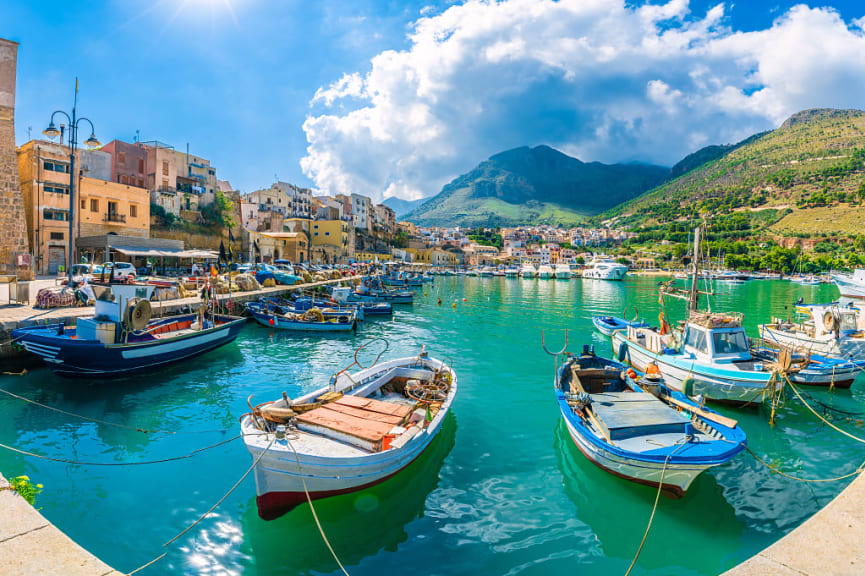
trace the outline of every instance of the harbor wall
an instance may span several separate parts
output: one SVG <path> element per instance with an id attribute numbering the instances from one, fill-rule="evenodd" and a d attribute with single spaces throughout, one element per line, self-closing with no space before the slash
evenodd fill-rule
<path id="1" fill-rule="evenodd" d="M 72 540 L 56 527 L 14 491 L 8 489 L 10 483 L 0 474 L 0 559 L 0 574 L 24 576 L 122 576 L 122 574 L 104 563 Z"/>

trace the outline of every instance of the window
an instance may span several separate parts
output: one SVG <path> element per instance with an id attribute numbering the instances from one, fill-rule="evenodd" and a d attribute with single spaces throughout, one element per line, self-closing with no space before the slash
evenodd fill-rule
<path id="1" fill-rule="evenodd" d="M 50 239 L 53 240 L 63 240 L 64 238 L 64 233 L 60 232 L 51 232 L 50 235 Z"/>
<path id="2" fill-rule="evenodd" d="M 324 235 L 327 236 L 329 236 L 330 235 L 329 231 L 325 231 Z"/>
<path id="3" fill-rule="evenodd" d="M 82 211 L 86 209 L 86 200 L 82 199 L 80 201 L 80 210 L 82 210 Z"/>
<path id="4" fill-rule="evenodd" d="M 99 210 L 99 203 L 98 199 L 91 199 L 90 202 L 90 211 L 94 212 L 98 212 Z"/>
<path id="5" fill-rule="evenodd" d="M 68 221 L 68 212 L 63 210 L 50 209 L 46 208 L 43 211 L 43 216 L 44 220 L 63 221 Z"/>
<path id="6" fill-rule="evenodd" d="M 55 161 L 43 160 L 43 168 L 48 171 L 51 171 L 63 173 L 68 173 L 69 169 L 67 164 Z"/>
<path id="7" fill-rule="evenodd" d="M 162 173 L 165 177 L 169 175 L 169 165 L 168 161 L 163 161 L 162 164 Z"/>
<path id="8" fill-rule="evenodd" d="M 54 184 L 44 184 L 42 189 L 46 192 L 61 194 L 68 194 L 69 192 L 68 186 L 64 185 Z"/>
<path id="9" fill-rule="evenodd" d="M 144 163 L 144 159 L 139 157 L 138 162 L 138 173 L 143 174 L 145 168 Z"/>
<path id="10" fill-rule="evenodd" d="M 707 354 L 706 332 L 689 326 L 687 332 L 685 341 L 686 345 L 691 347 L 696 350 Z"/>
<path id="11" fill-rule="evenodd" d="M 108 212 L 109 214 L 113 214 L 117 213 L 117 203 L 109 200 L 108 205 Z"/>
<path id="12" fill-rule="evenodd" d="M 717 332 L 713 334 L 713 345 L 715 354 L 738 354 L 747 353 L 749 349 L 744 331 L 736 331 L 734 332 Z"/>
<path id="13" fill-rule="evenodd" d="M 128 184 L 128 178 L 125 174 L 120 176 L 120 183 L 123 184 Z"/>
<path id="14" fill-rule="evenodd" d="M 131 204 L 130 203 L 129 210 L 129 214 L 131 218 L 136 218 L 137 216 L 137 205 Z"/>
<path id="15" fill-rule="evenodd" d="M 121 164 L 125 165 L 126 161 L 126 157 L 125 153 L 121 152 L 119 153 L 118 154 L 118 162 Z"/>
<path id="16" fill-rule="evenodd" d="M 163 189 L 167 189 L 169 188 L 169 184 L 168 180 L 163 179 L 162 182 L 162 187 Z"/>
<path id="17" fill-rule="evenodd" d="M 138 188 L 139 187 L 144 188 L 145 184 L 144 185 L 144 180 L 139 178 L 137 181 Z"/>

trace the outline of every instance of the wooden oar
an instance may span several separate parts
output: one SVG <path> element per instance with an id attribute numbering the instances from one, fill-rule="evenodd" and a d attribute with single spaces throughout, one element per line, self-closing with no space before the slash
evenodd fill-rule
<path id="1" fill-rule="evenodd" d="M 719 414 L 707 411 L 701 408 L 676 399 L 670 396 L 663 396 L 663 401 L 671 403 L 688 410 L 697 415 L 703 418 L 717 423 L 730 428 L 735 428 L 737 424 L 737 420 L 732 419 Z"/>

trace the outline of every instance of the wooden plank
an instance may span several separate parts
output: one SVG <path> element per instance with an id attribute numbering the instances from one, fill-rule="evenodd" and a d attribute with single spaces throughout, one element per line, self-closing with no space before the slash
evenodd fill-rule
<path id="1" fill-rule="evenodd" d="M 392 426 L 398 426 L 402 424 L 404 418 L 397 416 L 369 411 L 340 404 L 335 402 L 332 402 L 321 407 L 324 409 L 330 410 L 344 414 L 367 420 L 389 424 Z"/>
<path id="2" fill-rule="evenodd" d="M 324 408 L 319 408 L 297 416 L 297 420 L 302 423 L 312 424 L 350 435 L 372 442 L 380 441 L 384 435 L 390 432 L 392 425 L 359 418 Z"/>
<path id="3" fill-rule="evenodd" d="M 737 420 L 723 416 L 719 414 L 713 413 L 668 396 L 663 396 L 664 401 L 668 402 L 688 410 L 697 415 L 703 418 L 717 423 L 730 428 L 735 428 L 737 425 Z"/>
<path id="4" fill-rule="evenodd" d="M 379 413 L 397 416 L 404 418 L 412 412 L 412 407 L 392 402 L 386 402 L 363 397 L 353 396 L 348 395 L 341 398 L 332 403 Z"/>

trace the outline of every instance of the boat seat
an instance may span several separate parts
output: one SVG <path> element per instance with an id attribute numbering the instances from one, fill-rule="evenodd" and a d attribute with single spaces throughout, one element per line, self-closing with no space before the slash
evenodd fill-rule
<path id="1" fill-rule="evenodd" d="M 685 424 L 691 422 L 688 417 L 671 408 L 650 394 L 629 391 L 627 392 L 608 392 L 592 394 L 592 408 L 609 437 L 613 440 L 623 439 L 636 435 L 644 435 L 648 433 L 668 433 L 682 431 Z"/>

